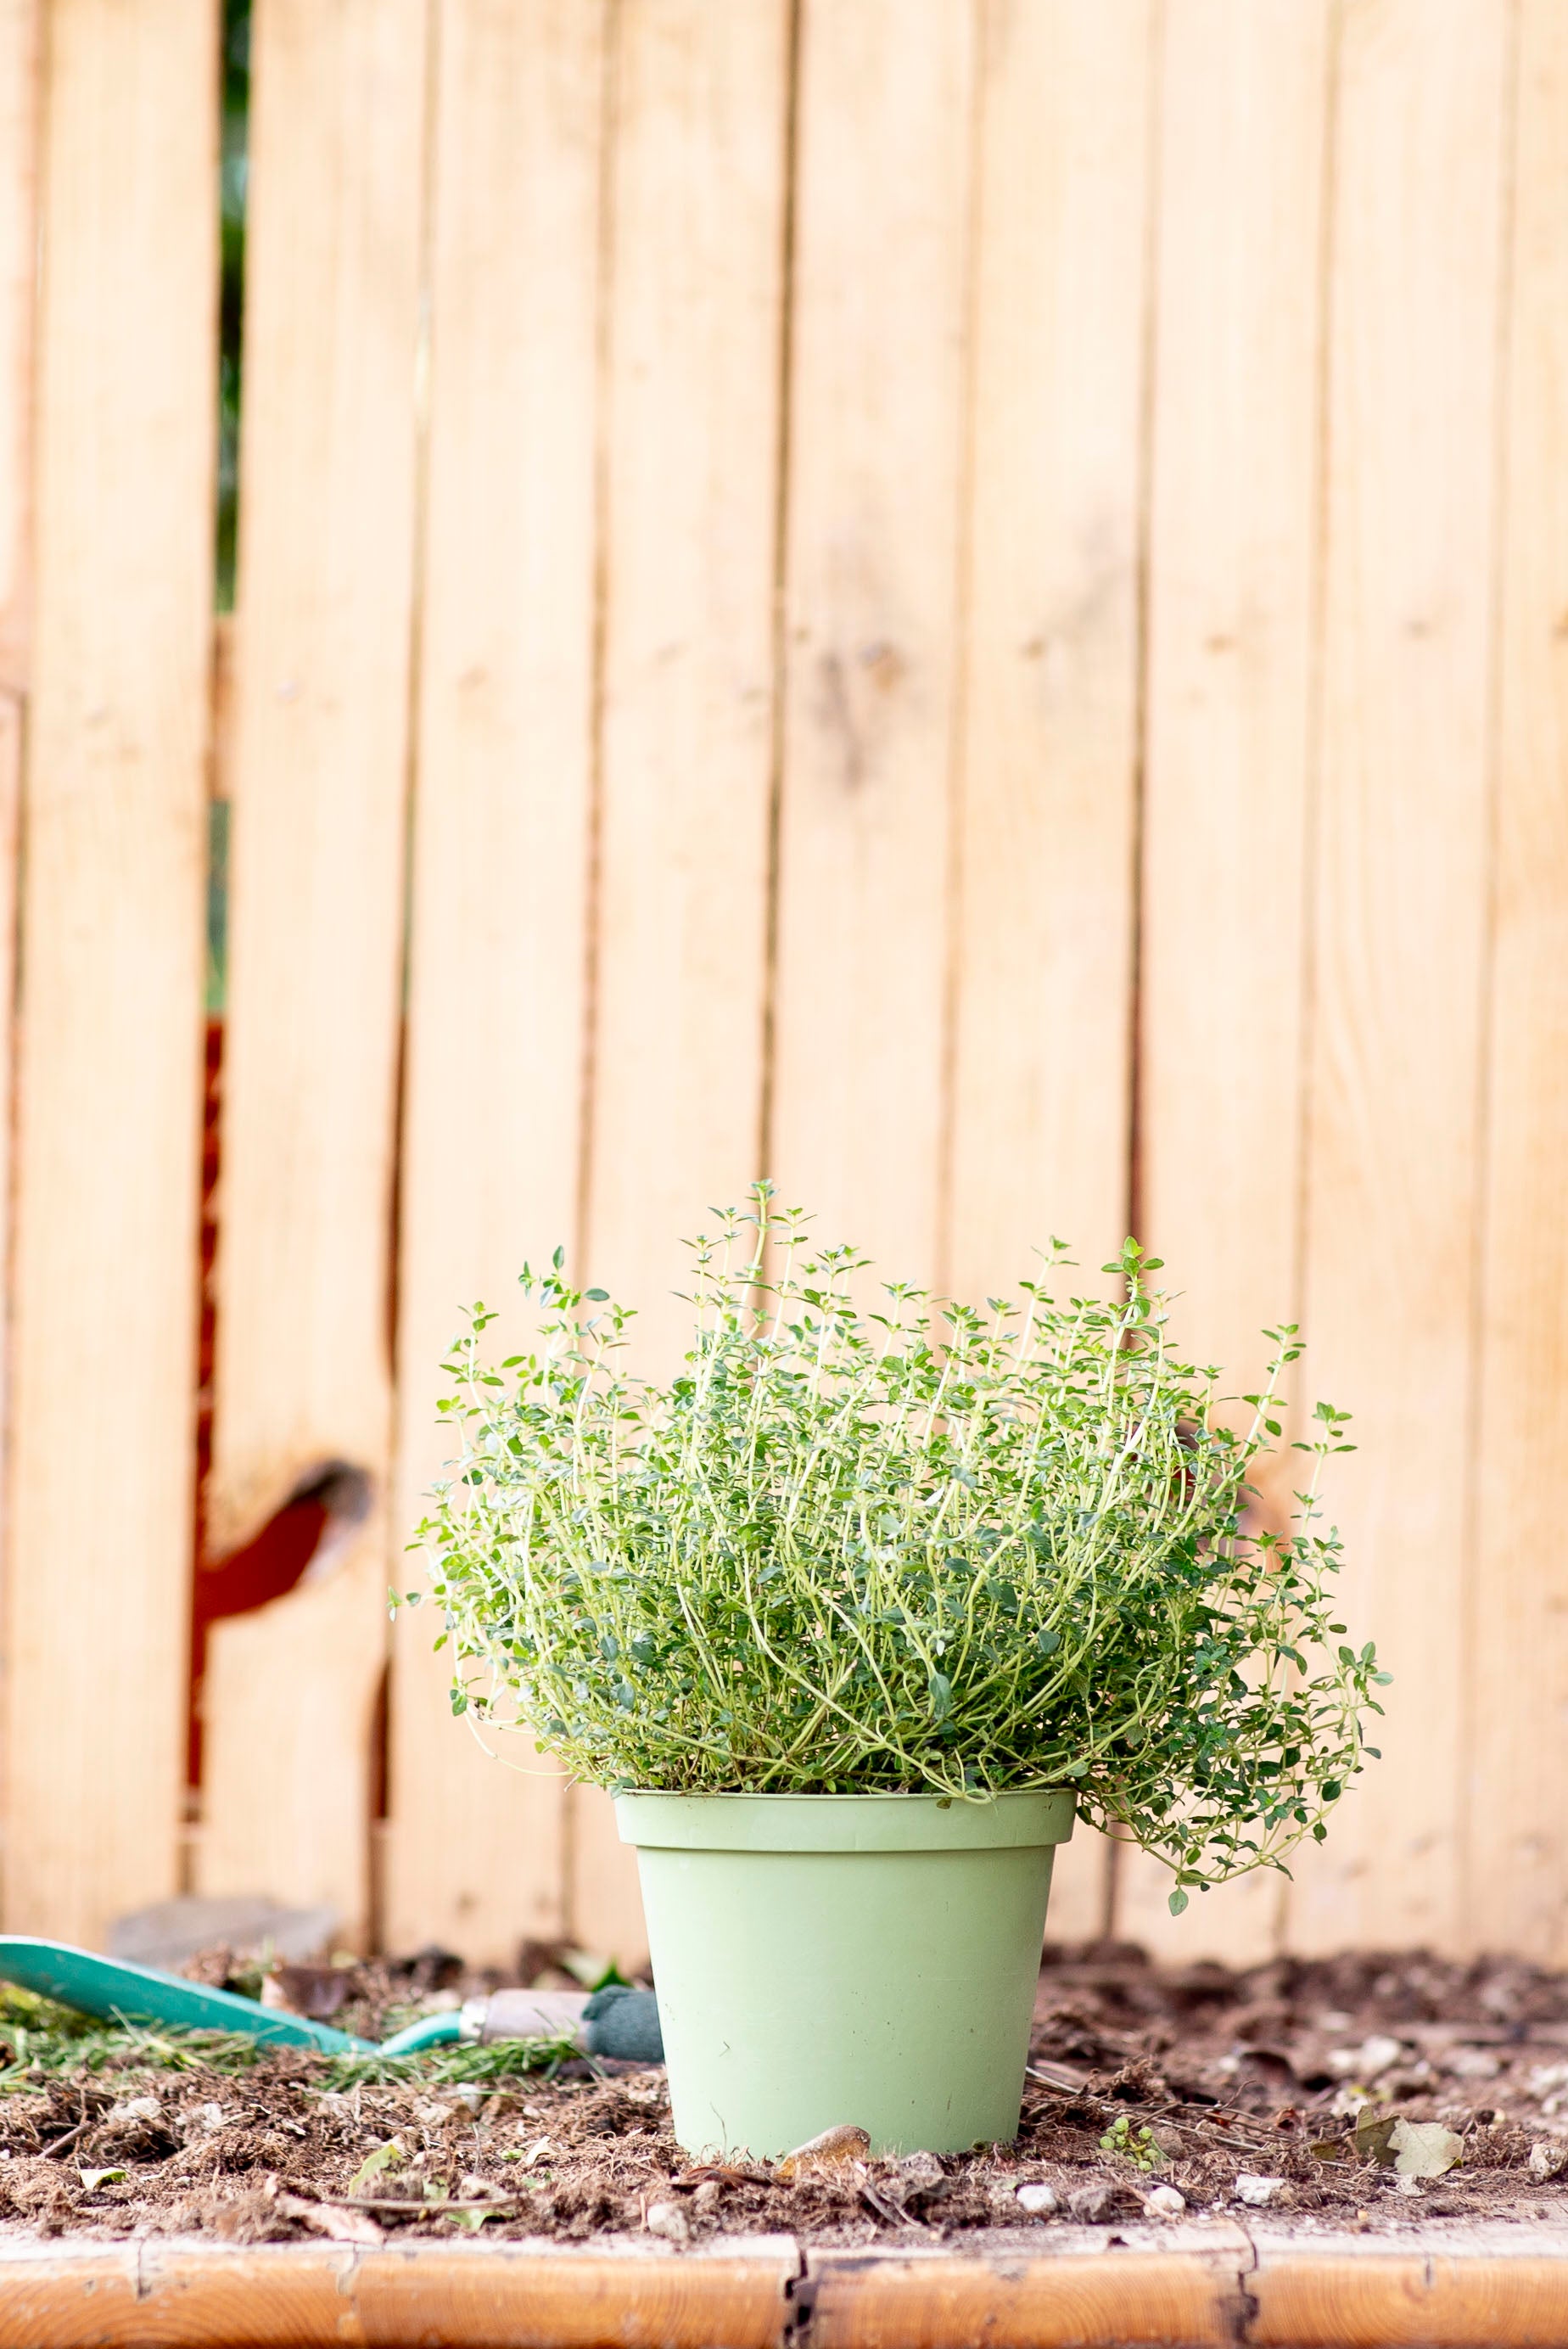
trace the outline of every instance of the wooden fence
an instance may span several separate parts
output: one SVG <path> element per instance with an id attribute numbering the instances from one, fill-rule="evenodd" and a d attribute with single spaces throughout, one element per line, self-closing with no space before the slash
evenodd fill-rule
<path id="1" fill-rule="evenodd" d="M 1568 1443 L 1568 21 L 1560 0 L 254 0 L 237 608 L 220 663 L 213 612 L 219 19 L 214 0 L 0 0 L 0 936 L 16 942 L 0 1190 L 8 1202 L 3 1910 L 9 1928 L 80 1935 L 181 1885 L 335 1901 L 350 1931 L 503 1956 L 524 1933 L 635 1951 L 634 1888 L 599 1797 L 488 1762 L 449 1714 L 423 1616 L 387 1628 L 384 1596 L 442 1447 L 431 1405 L 455 1312 L 549 1246 L 643 1308 L 646 1362 L 677 1349 L 676 1238 L 762 1170 L 892 1268 L 974 1293 L 1006 1282 L 1050 1231 L 1097 1264 L 1134 1224 L 1189 1293 L 1191 1344 L 1246 1371 L 1266 1320 L 1305 1324 L 1311 1389 L 1355 1410 L 1361 1447 L 1336 1480 L 1353 1613 L 1395 1669 L 1385 1755 L 1291 1886 L 1251 1880 L 1168 1920 L 1157 1871 L 1085 1837 L 1061 1870 L 1057 1930 L 1130 1932 L 1173 1952 L 1479 1941 L 1568 1956 L 1568 1565 L 1559 1517 Z M 287 1595 L 210 1627 L 200 1809 L 186 1795 L 186 1691 L 199 1441 L 204 1557 L 231 1554 L 325 1462 L 363 1470 L 370 1496 Z M 229 894 L 209 1397 L 200 1392 L 208 793 L 229 807 Z"/>

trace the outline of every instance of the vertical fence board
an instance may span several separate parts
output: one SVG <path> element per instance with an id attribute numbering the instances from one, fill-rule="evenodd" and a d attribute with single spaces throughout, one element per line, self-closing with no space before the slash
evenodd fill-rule
<path id="1" fill-rule="evenodd" d="M 31 533 L 33 416 L 33 338 L 37 254 L 37 122 L 40 102 L 40 27 L 37 0 L 0 0 L 0 1264 L 6 1268 L 5 1293 L 0 1302 L 0 1477 L 10 1456 L 13 1186 L 14 1178 L 15 992 L 19 836 L 31 609 Z M 9 1493 L 0 1486 L 0 1578 L 5 1575 Z"/>
<path id="2" fill-rule="evenodd" d="M 1356 1412 L 1359 1453 L 1335 1464 L 1331 1494 L 1351 1558 L 1343 1593 L 1351 1628 L 1376 1639 L 1394 1671 L 1383 1761 L 1358 1781 L 1325 1847 L 1300 1863 L 1291 1930 L 1298 1946 L 1447 1944 L 1462 1940 L 1455 1843 L 1462 1753 L 1461 1559 L 1466 1516 L 1486 827 L 1497 328 L 1508 16 L 1491 0 L 1390 0 L 1346 13 L 1340 68 L 1331 279 L 1322 777 L 1315 900 L 1305 1324 L 1313 1347 L 1315 1391 Z"/>
<path id="3" fill-rule="evenodd" d="M 1568 1764 L 1568 1586 L 1556 1501 L 1568 1471 L 1568 1227 L 1563 1172 L 1568 1159 L 1568 17 L 1548 0 L 1526 0 L 1522 10 L 1504 507 L 1495 968 L 1491 999 L 1477 1546 L 1464 1624 L 1470 1644 L 1474 1751 L 1467 1797 L 1463 1926 L 1472 1946 L 1516 1949 L 1552 1964 L 1568 1959 L 1568 1850 L 1560 1796 Z"/>
<path id="4" fill-rule="evenodd" d="M 854 1239 L 875 1257 L 881 1277 L 930 1280 L 937 1275 L 959 564 L 972 159 L 973 15 L 950 0 L 804 0 L 802 17 L 788 538 L 786 725 L 782 793 L 772 1153 L 784 1197 L 814 1210 L 822 1240 Z"/>
<path id="5" fill-rule="evenodd" d="M 414 379 L 420 254 L 424 88 L 423 0 L 259 0 L 254 20 L 231 881 L 230 982 L 220 1219 L 215 1443 L 209 1519 L 214 1549 L 249 1535 L 308 1469 L 334 1458 L 366 1470 L 375 1487 L 370 1516 L 323 1573 L 258 1612 L 215 1627 L 207 1679 L 207 1764 L 201 1887 L 333 1900 L 353 1932 L 364 1920 L 369 1733 L 385 1647 L 386 1483 L 389 1447 L 388 1246 L 397 1042 L 415 476 Z"/>
<path id="6" fill-rule="evenodd" d="M 951 1185 L 944 1250 L 945 1280 L 958 1298 L 1011 1293 L 1053 1232 L 1069 1237 L 1088 1284 L 1126 1237 L 1139 650 L 1138 581 L 1151 12 L 1147 0 L 1119 0 L 1088 12 L 1071 0 L 992 0 L 982 18 L 976 277 L 974 303 L 973 492 L 956 866 L 958 909 Z M 1106 1846 L 1082 1827 L 1058 1860 L 1050 1903 L 1052 1937 L 1078 1940 L 1098 1933 L 1104 1923 Z"/>
<path id="7" fill-rule="evenodd" d="M 1182 1348 L 1225 1369 L 1222 1394 L 1256 1389 L 1267 1351 L 1259 1331 L 1295 1315 L 1297 1186 L 1301 1129 L 1303 916 L 1317 531 L 1316 474 L 1328 15 L 1326 0 L 1195 0 L 1169 15 L 1164 45 L 1150 563 L 1150 636 L 1140 977 L 1140 1235 L 1169 1265 Z M 1260 1960 L 1276 1945 L 1284 1879 L 1269 1873 L 1197 1899 L 1179 1922 L 1168 1917 L 1169 1871 L 1128 1853 L 1119 1886 L 1119 1930 L 1171 1956 Z M 1265 1497 L 1272 1522 L 1288 1523 L 1299 1457 L 1289 1454 Z"/>
<path id="8" fill-rule="evenodd" d="M 40 29 L 37 0 L 0 0 L 0 695 L 20 693 L 26 682 L 28 630 L 29 515 L 32 491 L 33 332 L 37 242 L 36 191 Z"/>
<path id="9" fill-rule="evenodd" d="M 644 0 L 624 12 L 617 64 L 613 273 L 608 344 L 604 652 L 594 1079 L 583 1268 L 638 1310 L 628 1362 L 649 1374 L 669 1375 L 686 1345 L 688 1257 L 679 1242 L 709 1221 L 708 1208 L 738 1200 L 759 1171 L 768 885 L 789 16 L 788 0 Z M 606 1797 L 583 1787 L 573 1792 L 573 1924 L 580 1940 L 634 1960 L 645 1947 L 633 1853 L 619 1843 Z"/>
<path id="10" fill-rule="evenodd" d="M 45 123 L 35 672 L 26 788 L 26 970 L 19 1173 L 12 1547 L 6 1583 L 6 1918 L 10 1927 L 96 1941 L 115 1911 L 174 1890 L 182 1759 L 181 1721 L 191 1503 L 205 849 L 205 733 L 211 588 L 216 289 L 216 12 L 210 0 L 77 0 L 50 11 Z"/>
<path id="11" fill-rule="evenodd" d="M 521 1263 L 571 1237 L 577 1210 L 594 643 L 595 379 L 604 6 L 602 0 L 538 0 L 500 10 L 486 0 L 448 0 L 441 19 L 433 251 L 431 415 L 402 1189 L 397 1509 L 393 1572 L 406 1588 L 419 1576 L 398 1554 L 451 1442 L 434 1423 L 441 1350 L 477 1298 L 504 1311 Z M 435 1654 L 428 1610 L 400 1618 L 394 1650 L 387 1943 L 396 1950 L 438 1940 L 482 1962 L 510 1961 L 521 1933 L 550 1940 L 563 1928 L 563 1785 L 523 1739 L 504 1738 L 499 1750 L 533 1775 L 519 1776 L 488 1758 L 450 1715 L 448 1659 Z"/>

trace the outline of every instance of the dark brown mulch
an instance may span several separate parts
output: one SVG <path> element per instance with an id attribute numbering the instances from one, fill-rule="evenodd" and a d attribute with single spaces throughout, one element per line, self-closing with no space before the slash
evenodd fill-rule
<path id="1" fill-rule="evenodd" d="M 1140 2218 L 1154 2188 L 1175 2186 L 1191 2214 L 1264 2209 L 1293 2225 L 1379 2226 L 1417 2218 L 1568 2216 L 1568 1978 L 1505 1960 L 1451 1966 L 1421 1955 L 1279 1962 L 1236 1975 L 1212 1964 L 1158 1971 L 1132 1950 L 1113 1946 L 1053 1955 L 1041 1977 L 1031 2068 L 1019 2140 L 960 2157 L 913 2156 L 787 2184 L 769 2163 L 693 2164 L 673 2142 L 661 2071 L 529 2078 L 495 2088 L 398 2084 L 332 2089 L 314 2055 L 280 2052 L 239 2073 L 131 2070 L 43 2077 L 0 2099 L 0 2234 L 199 2233 L 238 2242 L 337 2235 L 348 2240 L 472 2233 L 500 2240 L 645 2230 L 676 2242 L 711 2234 L 789 2231 L 814 2240 L 937 2240 L 998 2224 L 1112 2224 Z M 1463 2138 L 1463 2162 L 1445 2177 L 1416 2183 L 1357 2158 L 1353 2116 L 1366 2104 L 1450 2127 Z M 369 2023 L 411 1992 L 441 1986 L 428 1974 L 360 1970 L 333 2019 Z M 1016 2197 L 1027 2182 L 1053 2189 L 1057 2210 L 1032 2220 Z M 1238 2198 L 1238 2178 L 1275 2180 L 1260 2206 Z M 1119 2118 L 1128 2152 L 1101 2149 Z"/>

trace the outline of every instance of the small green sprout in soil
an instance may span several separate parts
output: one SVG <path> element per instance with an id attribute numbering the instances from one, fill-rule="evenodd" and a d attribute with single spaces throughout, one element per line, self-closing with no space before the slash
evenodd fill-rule
<path id="1" fill-rule="evenodd" d="M 1151 2172 L 1160 2167 L 1164 2158 L 1147 2124 L 1132 2133 L 1128 2116 L 1124 2114 L 1118 2116 L 1099 2140 L 1099 2150 L 1108 2155 L 1126 2158 L 1140 2172 Z"/>

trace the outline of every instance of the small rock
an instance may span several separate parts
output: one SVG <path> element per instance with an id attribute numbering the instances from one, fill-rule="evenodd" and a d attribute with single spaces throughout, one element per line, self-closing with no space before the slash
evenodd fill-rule
<path id="1" fill-rule="evenodd" d="M 870 2158 L 871 2143 L 868 2132 L 855 2125 L 843 2124 L 830 2127 L 790 2151 L 779 2163 L 776 2175 L 782 2182 L 799 2182 L 806 2178 L 841 2176 Z"/>
<path id="2" fill-rule="evenodd" d="M 945 2173 L 939 2158 L 929 2150 L 918 2150 L 903 2158 L 898 2164 L 898 2176 L 908 2192 L 916 2192 L 930 2189 L 945 2183 Z"/>
<path id="3" fill-rule="evenodd" d="M 131 2154 L 146 2158 L 166 2150 L 175 2140 L 158 2097 L 145 2094 L 128 2099 L 106 2113 L 99 2125 L 98 2141 L 104 2150 L 118 2158 Z"/>
<path id="4" fill-rule="evenodd" d="M 1531 2175 L 1537 2179 L 1545 2180 L 1558 2177 L 1568 2164 L 1568 2147 L 1559 2142 L 1539 2140 L 1532 2146 L 1528 2158 L 1528 2166 Z"/>
<path id="5" fill-rule="evenodd" d="M 717 2178 L 709 2178 L 698 2185 L 692 2198 L 694 2209 L 701 2215 L 709 2216 L 717 2210 L 724 2191 L 722 2182 Z"/>
<path id="6" fill-rule="evenodd" d="M 1103 2181 L 1097 2181 L 1069 2193 L 1067 2203 L 1068 2215 L 1081 2225 L 1101 2223 L 1114 2215 L 1116 2198 L 1114 2187 Z"/>
<path id="7" fill-rule="evenodd" d="M 645 2212 L 645 2225 L 648 2232 L 673 2242 L 683 2244 L 690 2240 L 690 2227 L 686 2212 L 676 2202 L 665 2200 L 651 2204 Z"/>
<path id="8" fill-rule="evenodd" d="M 1372 2034 L 1356 2048 L 1338 2048 L 1330 2051 L 1326 2058 L 1328 2070 L 1336 2077 L 1356 2080 L 1369 2086 L 1397 2064 L 1404 2054 L 1403 2043 L 1387 2034 Z"/>
<path id="9" fill-rule="evenodd" d="M 1047 2182 L 1020 2184 L 1016 2190 L 1016 2201 L 1022 2210 L 1032 2217 L 1045 2217 L 1054 2214 L 1059 2207 L 1058 2197 L 1055 2189 Z"/>
<path id="10" fill-rule="evenodd" d="M 1163 2184 L 1153 2189 L 1143 2202 L 1143 2215 L 1150 2220 L 1175 2220 L 1184 2215 L 1187 2207 L 1185 2196 L 1173 2186 Z"/>
<path id="11" fill-rule="evenodd" d="M 1284 2178 L 1239 2172 L 1233 2190 L 1236 2199 L 1250 2207 L 1262 2208 L 1271 2203 L 1284 2185 Z"/>

